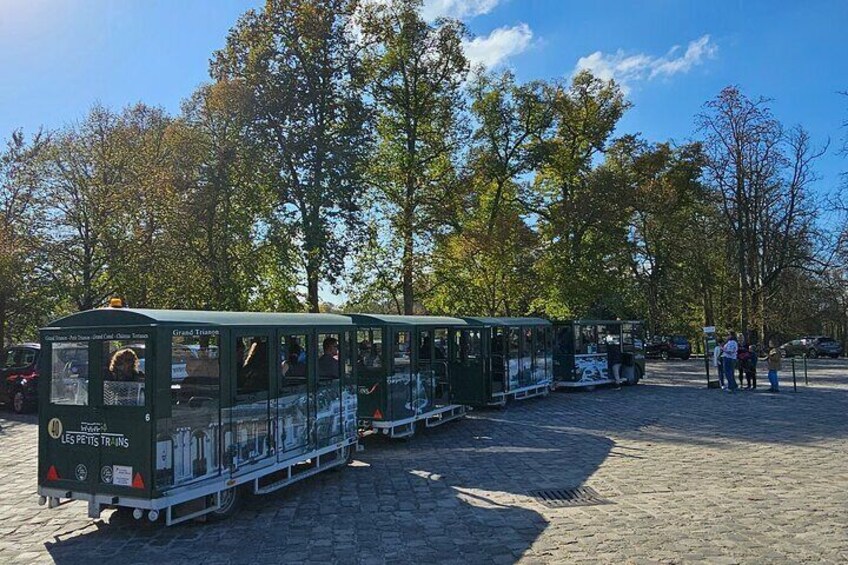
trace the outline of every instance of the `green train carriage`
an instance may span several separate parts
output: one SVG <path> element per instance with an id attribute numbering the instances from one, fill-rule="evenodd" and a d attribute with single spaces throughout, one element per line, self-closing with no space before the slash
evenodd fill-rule
<path id="1" fill-rule="evenodd" d="M 645 375 L 644 322 L 634 320 L 568 320 L 570 321 L 553 321 L 555 337 L 553 361 L 553 388 L 588 388 L 615 383 L 611 360 L 620 360 L 620 379 L 627 384 L 637 384 Z"/>
<path id="2" fill-rule="evenodd" d="M 551 389 L 553 378 L 553 328 L 550 322 L 541 318 L 525 317 L 463 317 L 470 324 L 482 326 L 480 353 L 484 360 L 484 370 L 457 384 L 457 401 L 473 406 L 504 406 L 508 400 L 518 400 L 547 395 Z"/>
<path id="3" fill-rule="evenodd" d="M 91 517 L 98 517 L 105 507 L 129 509 L 137 519 L 145 515 L 153 522 L 163 512 L 168 525 L 203 516 L 223 517 L 235 511 L 244 492 L 267 493 L 317 473 L 346 464 L 357 442 L 356 401 L 355 327 L 350 317 L 325 314 L 277 314 L 148 310 L 109 308 L 78 313 L 61 319 L 41 331 L 42 365 L 40 388 L 38 493 L 52 507 L 70 500 L 87 500 Z"/>
<path id="4" fill-rule="evenodd" d="M 432 427 L 463 417 L 467 411 L 465 405 L 457 399 L 457 382 L 473 379 L 484 370 L 483 360 L 478 351 L 482 327 L 458 318 L 431 316 L 419 316 L 352 314 L 352 318 L 358 327 L 358 409 L 360 426 L 366 431 L 381 433 L 393 438 L 409 437 L 415 434 L 419 421 L 426 427 Z"/>

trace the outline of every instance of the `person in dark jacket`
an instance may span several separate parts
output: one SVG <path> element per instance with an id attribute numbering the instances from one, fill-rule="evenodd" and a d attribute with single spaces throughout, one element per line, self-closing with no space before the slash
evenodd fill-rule
<path id="1" fill-rule="evenodd" d="M 755 346 L 751 345 L 748 348 L 748 356 L 745 365 L 745 374 L 747 383 L 746 390 L 756 390 L 757 386 L 756 379 L 756 369 L 758 360 L 757 353 Z"/>
<path id="2" fill-rule="evenodd" d="M 608 343 L 608 362 L 612 378 L 614 379 L 617 388 L 620 388 L 621 384 L 621 376 L 622 357 L 621 346 L 616 343 Z"/>

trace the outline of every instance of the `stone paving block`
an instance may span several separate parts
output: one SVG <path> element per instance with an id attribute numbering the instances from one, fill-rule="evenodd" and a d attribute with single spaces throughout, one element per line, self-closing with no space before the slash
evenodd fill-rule
<path id="1" fill-rule="evenodd" d="M 651 363 L 651 378 L 634 388 L 555 394 L 510 405 L 505 410 L 477 410 L 461 421 L 427 431 L 404 443 L 371 436 L 353 464 L 340 473 L 319 475 L 278 493 L 250 499 L 241 513 L 225 523 L 187 524 L 168 529 L 104 515 L 102 520 L 89 520 L 83 503 L 72 503 L 53 510 L 35 504 L 36 417 L 0 414 L 0 563 L 188 563 L 221 564 L 297 562 L 381 564 L 388 563 L 674 563 L 847 562 L 848 554 L 848 361 L 811 361 L 811 386 L 774 396 L 759 392 L 730 395 L 704 388 L 701 361 Z M 591 486 L 611 504 L 570 508 L 547 508 L 537 503 L 529 493 L 536 489 Z"/>

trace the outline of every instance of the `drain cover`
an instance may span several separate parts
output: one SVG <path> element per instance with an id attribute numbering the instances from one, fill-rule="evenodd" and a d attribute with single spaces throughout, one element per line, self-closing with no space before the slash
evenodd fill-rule
<path id="1" fill-rule="evenodd" d="M 612 502 L 600 496 L 595 490 L 590 487 L 578 487 L 569 489 L 554 489 L 534 491 L 530 493 L 539 503 L 545 506 L 554 508 L 608 504 Z"/>

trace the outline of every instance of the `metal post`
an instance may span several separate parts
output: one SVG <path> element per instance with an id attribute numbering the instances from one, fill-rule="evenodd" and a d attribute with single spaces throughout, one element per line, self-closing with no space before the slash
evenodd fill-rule
<path id="1" fill-rule="evenodd" d="M 707 355 L 708 341 L 706 337 L 704 340 L 704 355 L 705 365 L 707 384 L 707 388 L 710 389 L 710 364 L 708 354 Z"/>
<path id="2" fill-rule="evenodd" d="M 807 358 L 808 357 L 804 356 L 803 361 L 804 370 L 805 384 L 807 387 L 809 384 L 808 379 L 807 362 Z"/>
<path id="3" fill-rule="evenodd" d="M 796 361 L 795 357 L 792 357 L 792 365 L 793 387 L 793 391 L 797 393 L 796 369 Z"/>

